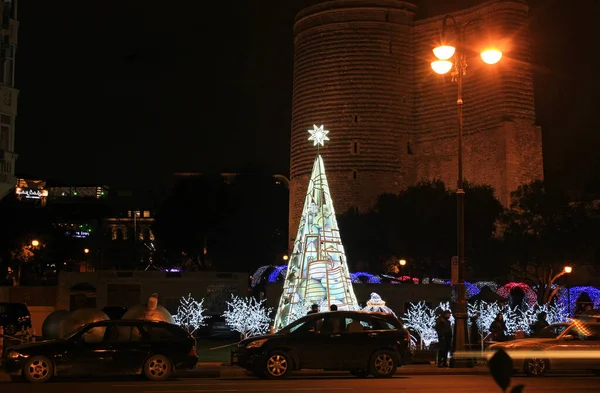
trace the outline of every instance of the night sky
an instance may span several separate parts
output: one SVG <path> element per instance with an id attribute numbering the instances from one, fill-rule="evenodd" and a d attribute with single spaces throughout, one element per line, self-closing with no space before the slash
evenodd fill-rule
<path id="1" fill-rule="evenodd" d="M 307 0 L 201 1 L 108 0 L 100 1 L 62 0 L 58 1 L 21 1 L 19 5 L 20 26 L 16 78 L 20 92 L 17 128 L 17 175 L 65 182 L 141 186 L 153 186 L 167 179 L 171 173 L 185 171 L 218 172 L 237 171 L 251 163 L 273 173 L 288 173 L 291 106 L 294 14 L 303 7 L 316 2 Z M 600 9 L 600 2 L 593 0 L 531 0 L 531 15 L 538 123 L 543 129 L 546 179 L 562 188 L 582 188 L 600 172 L 600 121 L 596 111 L 600 106 L 600 55 L 596 54 L 598 31 L 594 24 Z M 437 3 L 452 9 L 477 1 L 419 0 L 421 16 L 445 12 Z"/>

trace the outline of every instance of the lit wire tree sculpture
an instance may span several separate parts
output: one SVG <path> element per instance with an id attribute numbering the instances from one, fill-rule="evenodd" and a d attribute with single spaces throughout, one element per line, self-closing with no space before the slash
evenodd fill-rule
<path id="1" fill-rule="evenodd" d="M 307 304 L 314 303 L 327 308 L 332 304 L 336 304 L 339 310 L 358 310 L 359 306 L 352 286 L 344 249 L 341 239 L 324 167 L 323 160 L 318 150 L 310 179 L 293 252 L 289 260 L 282 293 L 274 323 L 275 332 L 300 317 L 298 309 L 304 309 Z M 324 146 L 324 141 L 328 141 L 328 131 L 314 125 L 308 140 L 314 141 L 314 146 Z"/>
<path id="2" fill-rule="evenodd" d="M 183 327 L 191 334 L 192 334 L 202 326 L 205 326 L 205 319 L 207 319 L 209 315 L 203 315 L 206 310 L 203 306 L 204 298 L 199 302 L 194 299 L 189 293 L 187 297 L 182 297 L 176 315 L 173 315 L 173 321 L 174 323 Z"/>

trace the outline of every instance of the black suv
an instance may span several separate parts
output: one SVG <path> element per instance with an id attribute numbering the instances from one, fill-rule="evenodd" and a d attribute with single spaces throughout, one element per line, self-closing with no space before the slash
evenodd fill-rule
<path id="1" fill-rule="evenodd" d="M 31 328 L 31 318 L 30 313 L 27 307 L 24 303 L 18 303 L 0 302 L 0 326 L 2 326 L 6 335 L 12 336 L 23 329 Z"/>
<path id="2" fill-rule="evenodd" d="M 354 311 L 335 311 L 330 312 L 311 314 L 297 320 L 275 334 L 254 337 L 241 341 L 234 350 L 232 356 L 233 363 L 245 368 L 257 376 L 265 376 L 271 379 L 284 378 L 291 370 L 308 369 L 346 370 L 358 377 L 372 375 L 376 377 L 390 377 L 394 375 L 398 367 L 410 360 L 409 341 L 409 333 L 398 319 L 391 314 Z"/>
<path id="3" fill-rule="evenodd" d="M 195 339 L 185 330 L 178 326 L 162 322 L 134 320 L 118 320 L 97 322 L 85 325 L 59 340 L 44 341 L 5 348 L 2 360 L 2 366 L 10 374 L 24 377 L 31 382 L 46 382 L 55 376 L 72 375 L 125 375 L 142 374 L 148 379 L 157 381 L 166 379 L 177 369 L 187 369 L 195 367 L 197 360 Z"/>

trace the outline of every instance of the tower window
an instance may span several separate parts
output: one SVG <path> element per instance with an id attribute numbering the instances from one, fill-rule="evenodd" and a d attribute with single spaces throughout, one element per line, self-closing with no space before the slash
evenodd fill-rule
<path id="1" fill-rule="evenodd" d="M 413 152 L 410 141 L 408 141 L 407 144 L 407 154 L 412 155 L 413 153 Z"/>
<path id="2" fill-rule="evenodd" d="M 359 154 L 359 150 L 358 141 L 353 141 L 352 146 L 352 154 Z"/>
<path id="3" fill-rule="evenodd" d="M 357 172 L 355 169 L 353 172 L 353 180 L 356 180 L 357 178 Z"/>
<path id="4" fill-rule="evenodd" d="M 389 44 L 389 54 L 392 54 L 393 50 L 392 52 L 393 47 L 393 43 L 390 39 Z"/>
<path id="5" fill-rule="evenodd" d="M 355 114 L 353 116 L 354 123 L 358 123 L 358 116 L 359 115 Z"/>

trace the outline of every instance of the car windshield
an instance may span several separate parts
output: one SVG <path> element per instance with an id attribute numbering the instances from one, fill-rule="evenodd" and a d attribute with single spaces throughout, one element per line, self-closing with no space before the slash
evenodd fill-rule
<path id="1" fill-rule="evenodd" d="M 289 334 L 297 330 L 302 327 L 309 318 L 304 317 L 293 322 L 285 327 L 278 332 L 281 334 Z"/>
<path id="2" fill-rule="evenodd" d="M 89 325 L 84 325 L 76 329 L 62 338 L 64 340 L 68 340 L 74 337 L 86 328 Z"/>

